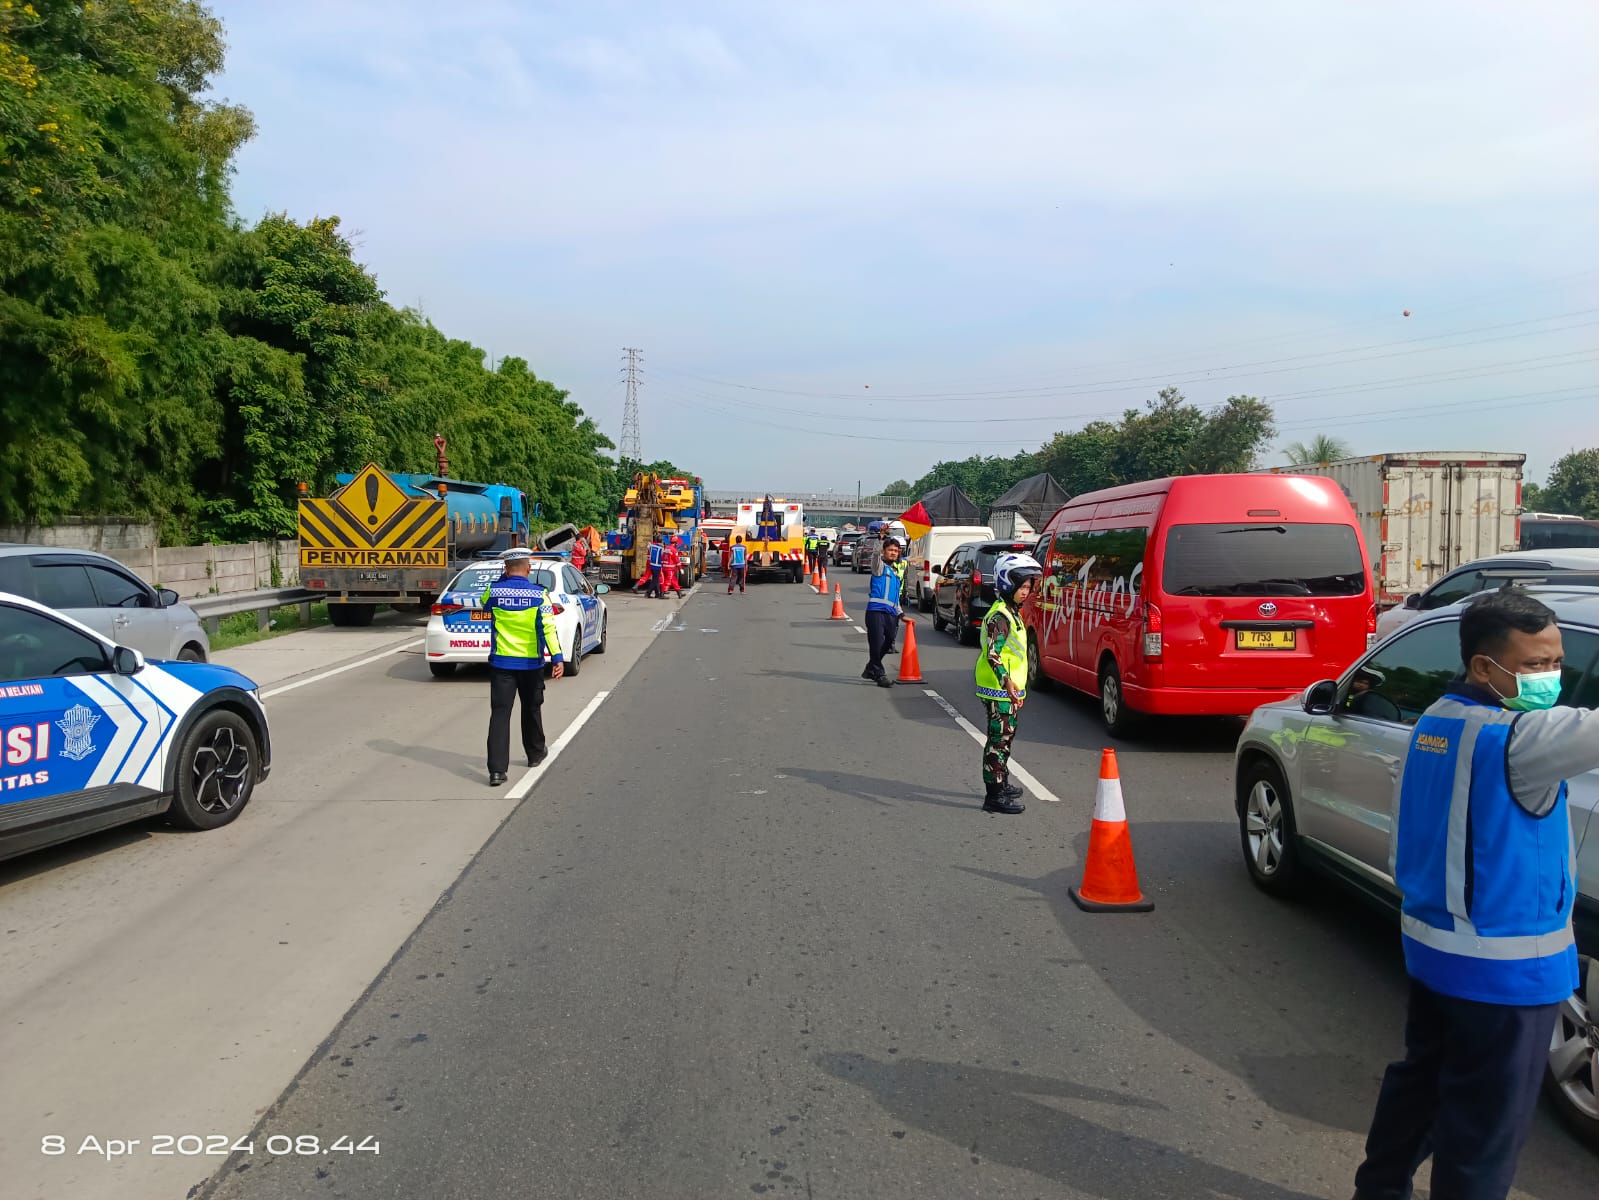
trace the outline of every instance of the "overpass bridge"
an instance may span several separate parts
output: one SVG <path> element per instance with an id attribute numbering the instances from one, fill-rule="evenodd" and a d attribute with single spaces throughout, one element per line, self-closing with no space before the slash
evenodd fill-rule
<path id="1" fill-rule="evenodd" d="M 858 496 L 854 494 L 772 490 L 773 502 L 799 503 L 804 506 L 807 524 L 830 524 L 829 517 L 856 521 L 899 517 L 915 502 L 912 498 L 893 496 Z M 705 498 L 712 516 L 736 516 L 738 504 L 746 503 L 760 504 L 765 500 L 766 492 L 754 495 L 727 491 L 706 491 Z"/>

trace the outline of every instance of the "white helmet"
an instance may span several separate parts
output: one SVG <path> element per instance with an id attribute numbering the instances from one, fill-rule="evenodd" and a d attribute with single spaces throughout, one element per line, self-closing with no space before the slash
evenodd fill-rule
<path id="1" fill-rule="evenodd" d="M 1030 554 L 1007 553 L 998 557 L 995 567 L 995 588 L 997 593 L 1007 601 L 1013 598 L 1021 584 L 1030 579 L 1040 579 L 1043 574 L 1043 566 Z"/>

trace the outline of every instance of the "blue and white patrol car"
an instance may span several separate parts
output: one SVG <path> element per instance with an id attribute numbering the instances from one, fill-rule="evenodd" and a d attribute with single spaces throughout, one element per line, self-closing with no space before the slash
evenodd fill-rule
<path id="1" fill-rule="evenodd" d="M 213 829 L 235 820 L 271 767 L 268 720 L 253 682 L 230 668 L 198 662 L 148 662 L 137 650 L 115 644 L 68 616 L 13 594 L 0 592 L 0 859 L 157 814 L 186 829 Z"/>
<path id="2" fill-rule="evenodd" d="M 503 564 L 494 559 L 464 567 L 433 606 L 426 631 L 426 656 L 431 673 L 438 678 L 452 675 L 459 664 L 484 664 L 488 661 L 492 640 L 492 624 L 479 608 L 482 592 L 503 573 Z M 561 555 L 552 553 L 535 556 L 530 573 L 531 582 L 547 591 L 556 615 L 557 634 L 563 651 L 564 675 L 574 676 L 580 673 L 582 656 L 606 651 L 609 618 L 602 595 L 610 590 L 605 584 L 592 584 Z"/>

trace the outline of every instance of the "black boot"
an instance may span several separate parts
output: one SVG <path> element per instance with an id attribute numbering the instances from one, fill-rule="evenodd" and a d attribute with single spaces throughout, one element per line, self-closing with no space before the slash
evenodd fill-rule
<path id="1" fill-rule="evenodd" d="M 982 809 L 986 812 L 1014 815 L 1024 811 L 1025 806 L 1013 799 L 1006 796 L 1002 785 L 991 783 L 986 785 L 986 795 Z"/>
<path id="2" fill-rule="evenodd" d="M 1019 786 L 1007 780 L 1000 791 L 1003 797 L 1009 800 L 1014 800 L 1018 799 L 1025 794 L 1023 789 Z"/>

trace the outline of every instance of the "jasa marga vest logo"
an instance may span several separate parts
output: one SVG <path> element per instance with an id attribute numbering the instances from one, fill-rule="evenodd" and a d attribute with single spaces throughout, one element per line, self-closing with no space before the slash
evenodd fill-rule
<path id="1" fill-rule="evenodd" d="M 75 761 L 80 761 L 97 751 L 92 738 L 92 731 L 100 719 L 100 715 L 81 704 L 67 710 L 62 720 L 55 722 L 67 739 L 59 751 L 62 757 Z"/>

